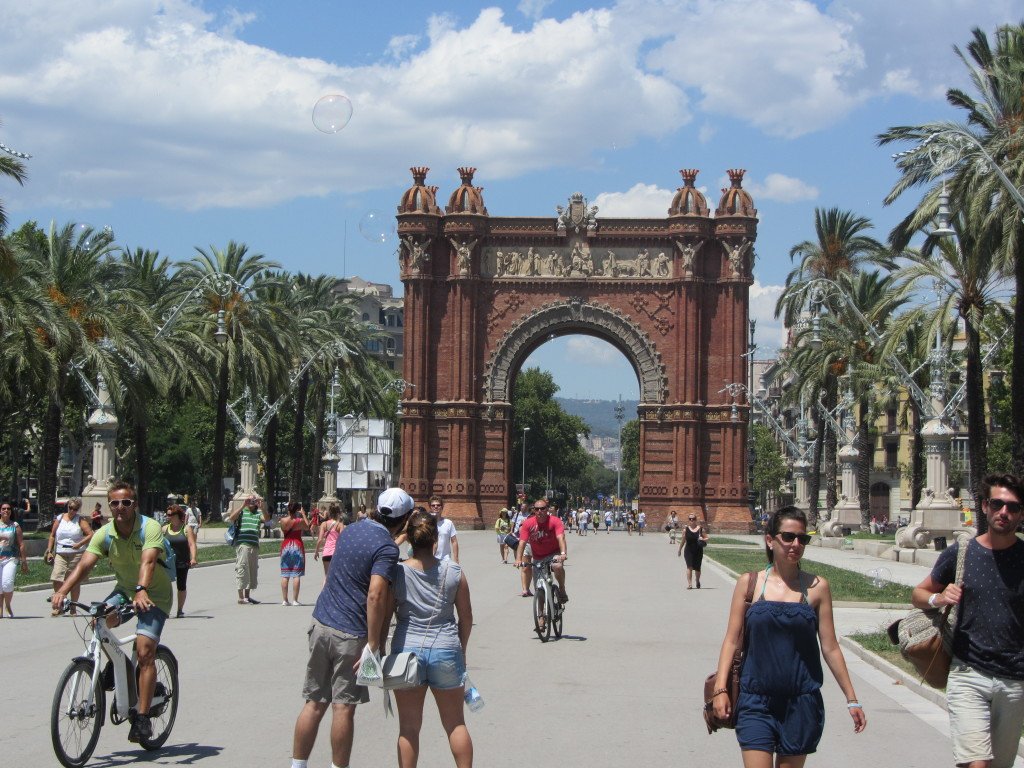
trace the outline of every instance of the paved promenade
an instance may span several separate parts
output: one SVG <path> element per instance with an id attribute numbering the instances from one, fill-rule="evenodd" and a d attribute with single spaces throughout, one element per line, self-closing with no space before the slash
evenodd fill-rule
<path id="1" fill-rule="evenodd" d="M 541 766 L 739 766 L 741 757 L 732 732 L 707 735 L 700 713 L 702 680 L 715 667 L 733 582 L 709 563 L 700 590 L 686 591 L 680 561 L 662 533 L 642 537 L 603 533 L 569 537 L 569 602 L 563 640 L 542 645 L 533 634 L 528 600 L 520 598 L 518 577 L 510 565 L 501 565 L 493 533 L 461 532 L 460 545 L 473 596 L 475 623 L 469 654 L 470 672 L 487 703 L 482 712 L 466 713 L 479 767 Z M 261 560 L 259 606 L 237 606 L 230 565 L 200 569 L 189 575 L 188 618 L 168 621 L 164 639 L 180 661 L 182 694 L 177 722 L 166 749 L 150 756 L 127 742 L 127 726 L 105 726 L 91 765 L 110 767 L 145 762 L 210 766 L 289 766 L 292 725 L 301 705 L 300 686 L 306 657 L 305 636 L 312 607 L 281 607 L 276 558 Z M 952 764 L 945 712 L 847 653 L 857 692 L 870 720 L 865 734 L 854 735 L 841 692 L 828 674 L 824 687 L 827 721 L 824 738 L 810 765 L 859 768 L 867 763 L 904 768 L 932 768 Z M 2 620 L 5 729 L 0 729 L 0 753 L 10 765 L 56 765 L 49 739 L 49 710 L 57 675 L 81 646 L 71 618 L 50 619 L 41 592 L 15 594 L 16 621 Z M 352 767 L 395 765 L 396 720 L 384 718 L 380 694 L 374 690 L 371 702 L 358 710 Z M 451 756 L 429 697 L 420 749 L 422 767 L 451 765 Z M 840 608 L 837 619 L 843 630 L 880 627 L 887 612 Z M 302 600 L 312 604 L 320 585 L 319 564 L 308 558 L 309 576 L 304 580 Z M 314 768 L 330 766 L 326 723 L 310 762 Z M 83 590 L 85 600 L 102 597 L 110 587 L 96 584 Z"/>

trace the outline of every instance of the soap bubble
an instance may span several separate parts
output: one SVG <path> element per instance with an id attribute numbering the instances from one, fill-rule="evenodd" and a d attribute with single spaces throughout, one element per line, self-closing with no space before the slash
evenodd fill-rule
<path id="1" fill-rule="evenodd" d="M 886 587 L 890 582 L 892 578 L 891 572 L 887 568 L 882 567 L 868 570 L 866 576 L 870 579 L 873 586 L 880 589 Z"/>
<path id="2" fill-rule="evenodd" d="M 378 210 L 371 210 L 364 214 L 360 220 L 358 226 L 360 232 L 364 238 L 373 243 L 384 244 L 393 237 L 396 231 L 394 218 L 390 217 Z"/>
<path id="3" fill-rule="evenodd" d="M 325 133 L 336 133 L 342 130 L 349 122 L 353 113 L 353 107 L 351 102 L 346 96 L 339 94 L 330 94 L 320 98 L 313 107 L 312 120 L 316 128 Z"/>

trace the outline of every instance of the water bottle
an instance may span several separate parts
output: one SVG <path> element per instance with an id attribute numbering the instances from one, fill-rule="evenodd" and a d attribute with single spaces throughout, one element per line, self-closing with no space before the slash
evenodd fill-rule
<path id="1" fill-rule="evenodd" d="M 484 704 L 484 700 L 479 692 L 467 675 L 464 678 L 464 698 L 466 705 L 471 712 L 476 712 L 483 708 Z"/>

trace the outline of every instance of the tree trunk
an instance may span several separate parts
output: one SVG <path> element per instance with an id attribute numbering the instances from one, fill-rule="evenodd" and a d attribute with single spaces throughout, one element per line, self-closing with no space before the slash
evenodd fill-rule
<path id="1" fill-rule="evenodd" d="M 135 481 L 137 496 L 142 509 L 148 514 L 152 512 L 148 502 L 150 467 L 150 459 L 147 440 L 148 428 L 148 416 L 143 408 L 136 408 L 132 418 L 132 432 L 135 455 Z M 176 493 L 183 492 L 187 489 L 174 488 L 166 490 Z"/>
<path id="2" fill-rule="evenodd" d="M 222 357 L 218 378 L 218 386 L 215 431 L 211 470 L 211 476 L 209 480 L 210 520 L 220 520 L 223 510 L 222 501 L 223 479 L 227 422 L 227 409 L 229 378 L 228 356 L 226 352 Z"/>
<path id="3" fill-rule="evenodd" d="M 858 494 L 863 530 L 869 530 L 871 515 L 870 490 L 870 475 L 873 465 L 873 448 L 870 431 L 869 415 L 870 411 L 867 396 L 862 396 L 859 403 L 857 443 L 858 455 L 857 476 Z"/>
<path id="4" fill-rule="evenodd" d="M 1015 256 L 1015 294 L 1017 298 L 1014 314 L 1013 327 L 1012 371 L 1011 392 L 1011 418 L 1012 422 L 1009 426 L 1012 442 L 1012 456 L 1013 472 L 1019 477 L 1024 475 L 1024 309 L 1021 298 L 1024 294 L 1024 243 L 1018 238 Z"/>
<path id="5" fill-rule="evenodd" d="M 818 409 L 814 409 L 814 416 L 816 435 L 814 445 L 813 458 L 808 479 L 808 507 L 809 525 L 813 527 L 817 525 L 820 511 L 819 505 L 825 431 L 825 424 L 824 417 Z"/>
<path id="6" fill-rule="evenodd" d="M 911 502 L 911 508 L 915 509 L 919 505 L 925 484 L 925 466 L 924 441 L 921 435 L 922 420 L 919 408 L 912 398 L 907 405 L 911 409 L 912 427 L 911 456 L 911 478 L 910 482 Z"/>
<path id="7" fill-rule="evenodd" d="M 277 445 L 279 426 L 279 420 L 277 414 L 268 421 L 263 444 L 265 459 L 264 471 L 265 485 L 265 497 L 267 506 L 274 514 L 277 510 L 277 500 L 276 495 L 278 475 L 278 454 Z"/>
<path id="8" fill-rule="evenodd" d="M 974 517 L 979 534 L 984 533 L 987 528 L 987 520 L 982 510 L 981 484 L 987 470 L 987 442 L 984 394 L 981 363 L 981 346 L 979 328 L 970 317 L 964 317 L 966 341 L 966 395 L 970 474 L 969 483 L 975 506 Z"/>
<path id="9" fill-rule="evenodd" d="M 824 454 L 823 458 L 826 489 L 826 508 L 830 517 L 838 502 L 837 481 L 837 444 L 838 438 L 828 421 L 824 425 L 825 431 Z M 822 404 L 828 411 L 833 412 L 837 402 L 837 389 L 838 383 L 836 377 L 829 375 L 826 380 L 825 397 Z"/>
<path id="10" fill-rule="evenodd" d="M 62 414 L 58 401 L 58 395 L 52 393 L 48 396 L 43 425 L 42 451 L 41 455 L 38 495 L 40 526 L 49 525 L 55 514 L 58 479 L 57 475 L 60 451 L 60 441 Z"/>
<path id="11" fill-rule="evenodd" d="M 304 432 L 306 401 L 310 380 L 310 374 L 308 369 L 300 380 L 296 397 L 295 414 L 291 439 L 291 450 L 292 468 L 288 492 L 290 501 L 301 500 L 302 481 L 305 463 L 304 442 Z"/>
<path id="12" fill-rule="evenodd" d="M 315 420 L 314 440 L 310 454 L 310 470 L 309 475 L 311 479 L 310 492 L 311 503 L 317 501 L 321 496 L 322 488 L 318 486 L 322 464 L 323 444 L 325 428 L 324 424 L 326 408 L 326 397 L 317 396 L 314 410 Z"/>

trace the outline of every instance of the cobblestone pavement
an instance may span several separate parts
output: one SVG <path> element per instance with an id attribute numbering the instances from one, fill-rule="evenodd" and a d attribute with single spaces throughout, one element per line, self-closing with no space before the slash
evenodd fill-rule
<path id="1" fill-rule="evenodd" d="M 733 733 L 707 734 L 700 714 L 702 681 L 716 665 L 733 581 L 709 563 L 701 591 L 683 589 L 682 564 L 663 534 L 630 537 L 621 533 L 569 537 L 568 604 L 563 640 L 541 644 L 533 634 L 528 600 L 520 598 L 517 573 L 499 560 L 494 534 L 482 531 L 460 533 L 461 551 L 473 598 L 475 625 L 468 658 L 470 671 L 487 704 L 480 713 L 466 713 L 479 766 L 611 766 L 740 765 L 739 751 Z M 177 722 L 165 750 L 150 755 L 127 743 L 127 726 L 105 726 L 91 765 L 111 767 L 146 762 L 211 766 L 287 766 L 306 655 L 305 638 L 312 606 L 281 607 L 276 560 L 260 561 L 259 606 L 236 605 L 231 565 L 199 569 L 189 577 L 188 617 L 169 620 L 163 638 L 180 660 L 182 696 Z M 829 675 L 824 686 L 827 720 L 824 738 L 810 765 L 847 766 L 879 765 L 924 768 L 952 764 L 945 712 L 847 653 L 857 692 L 870 720 L 866 733 L 854 735 L 841 693 Z M 82 647 L 71 618 L 50 619 L 41 593 L 16 593 L 13 605 L 19 619 L 1 621 L 6 727 L 0 731 L 0 752 L 11 765 L 55 765 L 49 738 L 49 710 L 54 687 L 64 665 Z M 396 720 L 384 718 L 379 693 L 358 712 L 352 767 L 395 765 Z M 452 765 L 435 709 L 429 699 L 421 740 L 421 767 Z M 842 631 L 882 625 L 884 611 L 840 608 L 836 616 Z M 320 584 L 320 564 L 308 558 L 302 601 L 313 603 Z M 328 733 L 323 726 L 310 766 L 329 766 Z M 110 587 L 96 584 L 83 590 L 84 599 L 102 598 Z"/>

